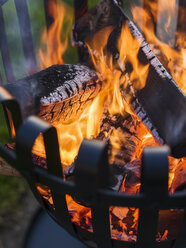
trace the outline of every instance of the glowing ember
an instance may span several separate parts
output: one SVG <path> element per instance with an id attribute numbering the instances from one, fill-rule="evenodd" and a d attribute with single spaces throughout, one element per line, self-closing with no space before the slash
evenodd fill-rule
<path id="1" fill-rule="evenodd" d="M 121 86 L 126 92 L 131 79 L 135 83 L 134 88 L 141 89 L 145 86 L 146 79 L 148 72 L 148 66 L 141 67 L 137 59 L 137 55 L 139 50 L 139 43 L 135 42 L 128 28 L 123 26 L 120 38 L 118 42 L 118 47 L 120 56 L 119 59 L 121 66 L 120 71 L 113 63 L 113 58 L 105 52 L 105 47 L 112 29 L 111 27 L 106 28 L 97 33 L 91 40 L 87 40 L 87 46 L 89 50 L 91 58 L 99 77 L 104 83 L 103 89 L 94 100 L 91 106 L 85 109 L 79 119 L 71 123 L 60 123 L 56 125 L 60 146 L 61 160 L 64 168 L 73 163 L 78 153 L 81 144 L 84 138 L 92 139 L 99 136 L 103 116 L 107 113 L 113 117 L 117 115 L 124 117 L 130 115 L 134 123 L 133 127 L 138 142 L 129 163 L 139 163 L 144 147 L 149 146 L 157 146 L 159 145 L 148 130 L 131 109 L 129 105 L 132 92 L 123 96 L 121 92 Z M 157 38 L 154 32 L 154 25 L 151 17 L 157 13 L 157 6 L 154 2 L 148 1 L 149 5 L 147 9 L 136 6 L 132 6 L 132 11 L 135 22 L 141 24 L 141 27 L 148 42 L 151 43 L 155 53 L 160 59 L 166 68 L 170 70 L 171 74 L 185 94 L 186 92 L 186 85 L 183 84 L 186 80 L 186 50 L 184 46 L 177 50 L 164 43 Z M 51 14 L 55 20 L 47 35 L 46 29 L 42 36 L 42 42 L 46 41 L 48 36 L 46 47 L 46 54 L 41 49 L 39 52 L 42 68 L 58 63 L 63 64 L 62 57 L 67 47 L 68 40 L 61 42 L 60 38 L 61 30 L 63 26 L 64 16 L 67 16 L 70 23 L 73 17 L 66 14 L 64 6 L 59 5 L 61 15 L 56 15 L 56 6 L 51 6 Z M 110 212 L 111 232 L 113 238 L 124 240 L 136 240 L 136 236 L 138 223 L 138 209 L 132 209 L 115 207 L 111 207 Z M 73 222 L 92 232 L 91 215 L 91 210 L 78 204 L 69 196 L 67 196 L 67 201 L 70 214 Z M 111 133 L 105 132 L 104 135 L 106 139 L 108 138 L 112 146 L 110 158 L 110 162 L 114 163 L 116 156 L 116 151 L 121 149 L 122 145 L 128 146 L 128 138 L 118 128 L 111 131 Z M 169 186 L 172 194 L 179 184 L 176 177 L 180 172 L 179 168 L 185 167 L 185 159 L 174 159 L 170 157 L 170 167 Z M 167 18 L 164 27 L 167 33 L 171 33 L 172 18 L 175 8 L 176 1 L 172 1 L 173 7 L 168 1 L 160 1 L 162 5 L 160 16 L 166 14 Z M 121 188 L 121 192 L 135 194 L 139 192 L 140 188 L 140 182 L 138 179 L 134 184 L 130 183 L 126 177 Z M 125 63 L 127 57 L 132 63 L 134 69 L 129 79 L 128 75 L 122 72 L 122 67 Z M 38 138 L 34 150 L 43 155 L 43 148 Z M 168 231 L 167 229 L 157 240 L 163 240 L 167 239 Z M 140 178 L 140 165 L 133 170 L 135 170 L 136 178 Z M 46 197 L 48 191 L 38 186 L 40 193 Z M 180 40 L 185 39 L 177 34 L 177 43 L 181 44 Z M 143 23 L 139 19 L 139 11 L 143 16 Z M 52 204 L 52 198 L 47 200 Z M 171 16 L 167 16 L 169 12 Z"/>

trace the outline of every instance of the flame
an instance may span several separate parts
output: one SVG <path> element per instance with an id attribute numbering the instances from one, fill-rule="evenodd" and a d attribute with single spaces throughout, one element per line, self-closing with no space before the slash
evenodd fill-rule
<path id="1" fill-rule="evenodd" d="M 118 49 L 120 54 L 120 58 L 119 58 L 121 66 L 122 65 L 127 63 L 131 64 L 133 69 L 131 74 L 130 72 L 130 81 L 132 82 L 134 89 L 139 90 L 145 87 L 146 81 L 148 75 L 149 69 L 149 65 L 143 66 L 145 65 L 141 65 L 138 59 L 138 54 L 140 47 L 140 42 L 136 39 L 133 36 L 130 30 L 128 25 L 123 25 L 121 32 L 121 35 L 118 44 Z M 128 38 L 126 40 L 125 36 L 126 37 Z"/>
<path id="2" fill-rule="evenodd" d="M 161 239 L 162 241 L 167 240 L 168 230 L 165 230 L 165 231 Z"/>
<path id="3" fill-rule="evenodd" d="M 170 45 L 171 44 L 174 44 L 174 31 L 175 33 L 174 27 L 176 30 L 177 18 L 177 13 L 178 9 L 177 0 L 170 0 L 172 1 L 165 0 L 162 0 L 158 1 L 158 13 L 157 22 L 159 22 L 159 25 L 161 28 L 157 30 L 158 36 L 159 34 L 160 39 L 164 40 L 164 38 L 167 34 L 168 38 L 172 38 L 168 41 Z"/>
<path id="4" fill-rule="evenodd" d="M 148 43 L 151 43 L 152 49 L 156 55 L 164 65 L 183 92 L 185 95 L 186 93 L 186 37 L 186 33 L 179 29 L 174 33 L 172 33 L 173 28 L 172 26 L 175 19 L 174 17 L 178 11 L 178 1 L 174 0 L 171 1 L 167 0 L 161 1 L 148 1 L 145 8 L 138 6 L 132 6 L 133 19 L 135 23 L 139 24 L 140 28 L 143 32 Z M 177 167 L 181 161 L 180 159 L 176 159 L 169 157 L 169 164 L 170 168 L 169 179 L 169 188 L 172 190 L 169 192 L 173 193 L 173 189 L 170 188 L 175 179 L 176 181 L 175 172 Z M 179 13 L 178 22 L 185 23 L 185 17 L 184 8 L 179 7 Z M 176 40 L 174 48 L 168 44 L 164 42 L 166 36 L 171 37 L 175 37 Z M 155 24 L 159 21 L 162 26 L 162 33 L 157 37 L 155 32 L 156 30 Z M 139 12 L 143 17 L 143 22 L 140 22 L 140 17 Z M 143 143 L 146 143 L 146 137 L 143 138 Z M 137 153 L 137 158 L 139 155 Z"/>
<path id="5" fill-rule="evenodd" d="M 146 2 L 146 9 L 138 6 L 132 6 L 133 19 L 135 23 L 139 24 L 140 29 L 142 30 L 148 43 L 150 43 L 154 52 L 163 64 L 167 70 L 169 70 L 171 75 L 181 89 L 186 95 L 186 87 L 185 83 L 186 71 L 186 65 L 185 61 L 186 51 L 186 33 L 180 32 L 179 34 L 179 30 L 175 33 L 170 33 L 172 29 L 172 22 L 170 21 L 174 19 L 175 12 L 178 8 L 176 0 L 168 1 L 170 0 L 163 0 L 159 2 L 159 7 L 156 1 L 150 1 Z M 157 37 L 155 32 L 156 28 L 154 22 L 157 23 L 158 19 L 157 14 L 159 11 L 159 16 L 166 22 L 162 26 L 162 36 L 159 38 Z M 168 44 L 162 41 L 164 36 L 169 35 L 172 37 L 176 37 L 175 47 L 179 47 L 177 49 L 173 48 Z M 143 22 L 140 22 L 140 17 L 139 12 L 143 17 Z M 185 23 L 185 15 L 183 15 L 182 22 Z"/>
<path id="6" fill-rule="evenodd" d="M 140 47 L 140 44 L 133 37 L 127 25 L 123 25 L 121 35 L 118 41 L 119 61 L 117 65 L 113 62 L 113 57 L 105 50 L 109 36 L 113 29 L 112 27 L 105 28 L 86 41 L 93 64 L 101 81 L 103 81 L 103 87 L 101 91 L 91 104 L 86 107 L 79 118 L 71 123 L 59 123 L 56 125 L 60 146 L 61 161 L 65 168 L 69 165 L 73 163 L 77 155 L 81 144 L 84 138 L 92 139 L 98 136 L 100 132 L 100 126 L 104 115 L 107 113 L 111 116 L 120 115 L 124 117 L 130 115 L 135 125 L 134 129 L 138 140 L 137 145 L 130 162 L 140 159 L 145 146 L 157 146 L 159 145 L 148 130 L 131 109 L 129 104 L 133 93 L 129 90 L 131 80 L 135 89 L 141 89 L 145 86 L 146 78 L 148 74 L 149 66 L 141 66 L 137 58 Z M 175 12 L 176 1 L 174 0 L 171 4 L 167 1 L 160 1 L 161 8 L 153 1 L 148 1 L 148 7 L 143 9 L 138 6 L 133 6 L 132 10 L 134 21 L 140 24 L 147 41 L 152 44 L 152 47 L 156 55 L 159 56 L 160 60 L 169 71 L 184 93 L 186 93 L 186 85 L 183 84 L 186 80 L 186 51 L 185 46 L 181 47 L 185 40 L 184 36 L 180 36 L 178 32 L 176 35 L 177 40 L 175 44 L 179 44 L 179 51 L 164 43 L 162 37 L 157 38 L 155 32 L 152 16 L 157 23 L 157 9 L 161 9 L 160 16 L 165 15 L 167 20 L 164 24 L 164 30 L 171 36 L 172 17 Z M 51 16 L 55 19 L 47 34 L 47 30 L 45 30 L 42 36 L 42 41 L 46 48 L 46 52 L 40 49 L 39 54 L 42 68 L 55 64 L 63 64 L 63 55 L 67 48 L 68 41 L 67 37 L 62 43 L 61 38 L 61 30 L 64 25 L 64 17 L 68 18 L 70 24 L 73 16 L 68 16 L 63 4 L 59 6 L 60 15 L 57 15 L 56 6 L 51 5 Z M 73 222 L 92 232 L 91 215 L 91 209 L 76 203 L 70 196 L 66 196 L 68 208 Z M 134 208 L 132 213 L 133 219 L 132 231 L 126 234 L 127 226 L 120 218 L 117 225 L 124 231 L 120 232 L 115 230 L 111 219 L 112 233 L 112 237 L 123 240 L 135 240 L 135 231 L 137 231 L 139 210 Z M 116 151 L 121 149 L 122 144 L 127 145 L 127 137 L 117 128 L 105 133 L 105 137 L 109 138 L 112 148 L 110 162 L 115 162 Z M 170 164 L 169 187 L 172 194 L 176 187 L 175 178 L 179 173 L 178 167 L 186 164 L 185 159 L 177 160 L 169 157 Z M 125 187 L 126 176 L 120 192 L 134 194 L 139 193 L 140 183 L 138 182 L 130 187 Z M 35 144 L 34 150 L 43 154 L 44 147 L 41 144 L 41 136 Z M 128 75 L 125 71 L 127 65 L 132 65 L 133 71 Z M 38 186 L 39 191 L 47 199 L 47 192 Z M 169 231 L 166 229 L 164 234 L 160 239 L 165 240 Z M 118 207 L 113 207 L 110 211 L 118 214 Z M 143 22 L 139 21 L 140 17 L 138 13 L 142 13 L 143 17 Z M 121 87 L 125 93 L 121 93 Z M 51 196 L 49 201 L 52 202 Z M 126 214 L 126 207 L 124 211 Z"/>
<path id="7" fill-rule="evenodd" d="M 70 32 L 70 27 L 72 26 L 73 14 L 72 10 L 66 5 L 61 3 L 57 5 L 55 1 L 51 1 L 50 0 L 48 10 L 49 8 L 49 13 L 50 17 L 54 20 L 50 27 L 48 31 L 47 32 L 47 28 L 45 28 L 41 38 L 42 46 L 42 47 L 44 47 L 39 49 L 39 58 L 41 66 L 41 69 L 43 69 L 53 65 L 54 64 L 64 64 L 63 56 L 68 46 L 68 35 Z M 65 22 L 68 22 L 68 27 L 66 31 L 63 29 Z M 61 40 L 61 30 L 63 30 L 63 37 L 65 37 L 64 41 Z M 67 14 L 68 11 L 68 16 Z"/>

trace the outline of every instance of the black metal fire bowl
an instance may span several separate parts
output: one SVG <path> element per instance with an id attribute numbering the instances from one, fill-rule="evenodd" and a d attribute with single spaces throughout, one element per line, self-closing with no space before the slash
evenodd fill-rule
<path id="1" fill-rule="evenodd" d="M 186 247 L 186 192 L 182 191 L 170 195 L 168 191 L 168 179 L 169 165 L 168 160 L 169 148 L 165 146 L 156 148 L 146 148 L 143 153 L 142 166 L 141 189 L 139 195 L 128 195 L 124 193 L 119 193 L 108 190 L 108 174 L 107 147 L 103 142 L 84 140 L 81 146 L 76 162 L 75 182 L 64 181 L 62 167 L 60 160 L 59 147 L 56 129 L 46 122 L 34 116 L 29 117 L 23 124 L 22 122 L 20 108 L 17 102 L 4 90 L 0 89 L 0 101 L 3 107 L 10 132 L 13 139 L 12 126 L 13 124 L 16 133 L 15 140 L 16 147 L 14 155 L 0 145 L 0 156 L 6 160 L 11 166 L 19 171 L 27 181 L 35 197 L 43 208 L 48 212 L 55 221 L 69 232 L 73 236 L 81 240 L 90 247 L 109 248 L 113 247 L 140 248 L 166 247 L 181 248 Z M 111 239 L 109 216 L 109 206 L 133 207 L 139 209 L 139 216 L 137 242 L 127 242 Z M 157 242 L 156 237 L 158 225 L 159 211 L 164 210 L 165 216 L 168 216 L 165 221 L 170 217 L 170 209 L 179 209 L 183 210 L 182 224 L 177 238 L 172 240 Z M 92 217 L 93 233 L 87 231 L 72 223 L 68 211 L 66 199 L 66 195 L 69 195 L 81 202 L 89 202 L 91 207 Z M 47 169 L 44 169 L 34 164 L 32 160 L 32 148 L 36 139 L 41 134 L 43 135 L 46 153 Z M 41 196 L 36 187 L 37 182 L 48 187 L 51 191 L 54 207 L 49 206 Z"/>

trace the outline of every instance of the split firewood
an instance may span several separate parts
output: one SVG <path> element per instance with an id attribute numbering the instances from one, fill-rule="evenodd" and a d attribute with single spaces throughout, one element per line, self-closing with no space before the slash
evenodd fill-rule
<path id="1" fill-rule="evenodd" d="M 3 86 L 19 103 L 21 110 L 23 119 L 25 119 L 31 115 L 37 115 L 53 124 L 61 122 L 67 123 L 72 121 L 80 116 L 86 106 L 90 104 L 100 91 L 102 87 L 102 83 L 98 79 L 96 72 L 81 64 L 75 65 L 55 65 L 51 67 L 23 79 L 17 81 L 17 82 L 9 84 Z M 19 174 L 10 167 L 2 158 L 0 161 L 0 174 L 3 174 L 13 176 L 19 176 Z"/>
<path id="2" fill-rule="evenodd" d="M 97 95 L 101 89 L 102 83 L 98 79 L 96 72 L 81 64 L 74 65 L 55 65 L 37 73 L 13 83 L 3 86 L 18 102 L 21 108 L 23 119 L 31 115 L 36 115 L 53 124 L 60 122 L 66 123 L 78 118 L 86 106 L 90 104 Z"/>
<path id="3" fill-rule="evenodd" d="M 132 98 L 130 104 L 135 112 L 152 133 L 157 140 L 170 146 L 174 157 L 182 157 L 186 156 L 186 100 L 185 96 L 170 75 L 166 70 L 152 51 L 150 46 L 131 20 L 124 14 L 122 10 L 114 0 L 101 0 L 96 6 L 76 22 L 73 33 L 73 43 L 79 46 L 85 46 L 86 42 L 91 39 L 97 32 L 107 27 L 112 26 L 113 30 L 110 35 L 108 40 L 107 47 L 108 51 L 113 55 L 113 58 L 123 72 L 128 78 L 128 80 Z M 126 46 L 133 47 L 139 46 L 139 49 L 136 55 L 137 64 L 134 64 L 130 57 L 131 50 L 124 47 L 128 52 L 122 61 L 118 49 L 118 40 L 121 34 Z M 142 79 L 144 80 L 143 87 L 138 87 L 138 84 L 144 71 L 147 71 L 146 76 Z M 125 88 L 123 91 L 123 96 L 125 99 Z M 128 39 L 130 35 L 133 39 Z"/>

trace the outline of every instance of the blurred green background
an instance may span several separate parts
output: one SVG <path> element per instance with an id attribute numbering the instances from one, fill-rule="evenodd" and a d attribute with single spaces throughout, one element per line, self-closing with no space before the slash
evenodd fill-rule
<path id="1" fill-rule="evenodd" d="M 13 66 L 14 73 L 17 79 L 21 78 L 26 76 L 26 71 L 23 54 L 23 50 L 20 35 L 19 27 L 14 2 L 13 0 L 9 0 L 3 7 L 3 11 L 10 52 L 11 59 Z M 4 176 L 0 176 L 0 227 L 2 226 L 4 221 L 4 217 L 12 213 L 16 213 L 16 211 L 19 207 L 21 202 L 28 190 L 26 182 L 22 179 Z M 40 38 L 43 31 L 45 27 L 45 18 L 44 11 L 43 0 L 27 0 L 28 4 L 32 30 L 34 45 L 36 55 L 38 50 L 41 46 Z M 0 143 L 5 144 L 10 142 L 8 131 L 6 127 L 5 120 L 3 114 L 2 108 L 0 106 Z M 65 63 L 74 63 L 78 61 L 77 50 L 71 46 L 71 39 L 69 33 L 69 45 L 67 50 L 64 56 Z M 0 73 L 2 76 L 4 84 L 6 82 L 2 60 L 1 53 L 0 56 Z M 89 3 L 89 8 L 95 5 L 99 0 L 90 0 Z M 63 2 L 73 7 L 73 0 L 64 0 Z M 125 9 L 128 10 L 129 0 L 125 0 L 124 3 Z M 64 25 L 64 29 L 68 25 L 67 20 Z M 62 29 L 61 38 L 64 39 L 63 31 Z"/>

